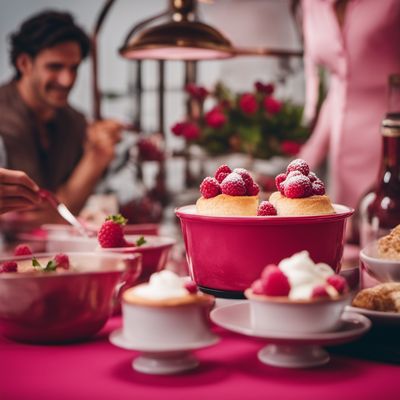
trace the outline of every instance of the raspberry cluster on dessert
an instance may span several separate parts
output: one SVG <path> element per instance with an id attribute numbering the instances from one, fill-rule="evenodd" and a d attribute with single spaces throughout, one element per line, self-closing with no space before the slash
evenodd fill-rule
<path id="1" fill-rule="evenodd" d="M 328 196 L 325 193 L 325 186 L 322 180 L 318 178 L 316 174 L 311 171 L 307 163 L 301 159 L 295 159 L 287 167 L 286 172 L 276 176 L 275 181 L 277 191 L 270 195 L 269 202 L 276 210 L 277 215 L 282 216 L 298 216 L 315 215 L 334 214 L 335 211 Z"/>
<path id="2" fill-rule="evenodd" d="M 339 275 L 335 274 L 331 267 L 324 263 L 319 263 L 315 264 L 310 257 L 308 251 L 303 251 L 293 255 L 292 257 L 284 259 L 277 265 L 271 264 L 266 266 L 262 272 L 261 277 L 252 284 L 251 288 L 247 289 L 245 293 L 247 298 L 258 297 L 264 297 L 265 299 L 276 298 L 285 299 L 289 301 L 312 301 L 324 299 L 328 299 L 332 300 L 337 299 L 348 293 L 348 286 L 346 280 Z"/>
<path id="3" fill-rule="evenodd" d="M 23 256 L 31 256 L 23 260 L 13 261 L 15 260 L 6 261 L 0 264 L 0 273 L 4 273 L 17 272 L 21 273 L 28 272 L 48 272 L 64 270 L 65 271 L 71 268 L 68 255 L 61 253 L 56 254 L 52 259 L 45 259 L 43 258 L 39 259 L 34 256 L 30 247 L 26 244 L 20 244 L 14 250 L 14 256 L 18 257 Z"/>
<path id="4" fill-rule="evenodd" d="M 127 219 L 120 214 L 116 215 L 112 215 L 107 217 L 105 221 L 100 228 L 97 238 L 99 243 L 102 248 L 109 248 L 132 247 L 137 247 L 147 243 L 143 236 L 138 239 L 135 243 L 129 242 L 125 239 L 124 232 L 124 227 L 127 223 Z"/>
<path id="5" fill-rule="evenodd" d="M 199 214 L 217 216 L 257 216 L 259 186 L 254 181 L 249 172 L 243 168 L 232 169 L 226 165 L 221 165 L 216 171 L 213 177 L 206 177 L 202 182 L 200 186 L 201 197 L 196 201 L 196 209 Z"/>

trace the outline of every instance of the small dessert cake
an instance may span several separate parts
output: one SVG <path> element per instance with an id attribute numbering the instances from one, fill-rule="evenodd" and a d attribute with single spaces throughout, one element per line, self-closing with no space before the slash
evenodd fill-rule
<path id="1" fill-rule="evenodd" d="M 315 215 L 334 214 L 335 212 L 329 198 L 325 193 L 325 188 L 324 184 L 314 173 L 310 171 L 309 167 L 305 161 L 300 159 L 296 159 L 289 164 L 285 173 L 279 174 L 275 179 L 276 186 L 278 191 L 271 194 L 269 201 L 275 208 L 278 216 L 300 216 Z"/>
<path id="2" fill-rule="evenodd" d="M 397 225 L 390 233 L 390 234 L 383 237 L 378 240 L 378 254 L 380 258 L 391 259 L 396 260 L 400 260 L 400 225 Z"/>
<path id="3" fill-rule="evenodd" d="M 271 264 L 265 267 L 259 280 L 257 280 L 252 284 L 251 288 L 246 290 L 246 297 L 260 296 L 263 297 L 283 297 L 290 301 L 310 301 L 322 299 L 336 299 L 348 291 L 346 280 L 342 277 L 335 274 L 332 268 L 328 265 L 324 263 L 319 263 L 315 264 L 310 257 L 308 251 L 303 251 L 293 255 L 289 258 L 283 259 L 278 266 Z"/>
<path id="4" fill-rule="evenodd" d="M 260 278 L 253 283 L 245 292 L 245 296 L 250 300 L 250 312 L 252 324 L 256 329 L 284 332 L 309 333 L 326 332 L 336 328 L 349 297 L 347 283 L 345 279 L 335 274 L 331 267 L 323 263 L 315 263 L 311 260 L 307 251 L 303 251 L 283 260 L 277 265 L 272 264 L 265 267 Z"/>
<path id="5" fill-rule="evenodd" d="M 356 307 L 372 310 L 378 311 L 391 312 L 400 312 L 400 282 L 389 282 L 387 283 L 380 284 L 374 287 L 361 290 L 355 297 L 353 300 L 352 305 Z"/>
<path id="6" fill-rule="evenodd" d="M 132 342 L 154 347 L 155 345 L 166 346 L 176 346 L 180 347 L 186 343 L 195 343 L 211 337 L 208 324 L 208 313 L 215 299 L 211 296 L 197 292 L 197 288 L 194 283 L 178 276 L 170 271 L 164 270 L 152 275 L 148 283 L 139 285 L 124 292 L 122 305 L 123 323 L 123 334 L 126 339 Z"/>
<path id="7" fill-rule="evenodd" d="M 148 283 L 144 283 L 130 289 L 125 292 L 123 297 L 125 302 L 144 306 L 167 307 L 191 304 L 212 304 L 215 299 L 211 296 L 198 292 L 196 286 L 193 282 L 179 276 L 168 270 L 164 270 L 157 273 L 152 274 Z"/>
<path id="8" fill-rule="evenodd" d="M 242 168 L 237 168 L 232 171 L 227 165 L 222 165 L 217 170 L 214 177 L 206 177 L 203 181 L 200 186 L 201 197 L 196 201 L 196 210 L 198 214 L 214 216 L 257 216 L 259 187 L 253 180 L 248 171 Z"/>

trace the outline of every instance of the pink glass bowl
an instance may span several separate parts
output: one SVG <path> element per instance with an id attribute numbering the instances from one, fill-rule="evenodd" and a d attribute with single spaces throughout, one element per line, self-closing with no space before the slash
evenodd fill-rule
<path id="1" fill-rule="evenodd" d="M 176 209 L 176 215 L 180 218 L 182 231 L 185 244 L 189 269 L 193 279 L 204 291 L 220 297 L 243 297 L 243 291 L 250 286 L 252 282 L 259 277 L 263 268 L 268 264 L 273 263 L 277 264 L 283 259 L 303 250 L 308 250 L 314 262 L 324 262 L 331 266 L 336 272 L 340 270 L 344 244 L 344 233 L 347 219 L 353 214 L 354 210 L 341 205 L 334 205 L 336 213 L 331 215 L 287 217 L 272 216 L 266 217 L 222 217 L 198 215 L 193 204 Z"/>
<path id="2" fill-rule="evenodd" d="M 103 253 L 68 253 L 72 265 L 77 266 L 75 271 L 58 272 L 0 273 L 0 330 L 3 335 L 11 339 L 26 342 L 51 344 L 49 343 L 72 342 L 87 339 L 99 331 L 105 323 L 112 312 L 125 285 L 131 286 L 132 280 L 136 279 L 140 270 L 140 255 L 123 255 L 101 252 Z M 31 256 L 1 258 L 0 263 L 11 260 L 19 261 L 31 259 Z M 36 258 L 52 258 L 55 253 L 34 254 Z"/>

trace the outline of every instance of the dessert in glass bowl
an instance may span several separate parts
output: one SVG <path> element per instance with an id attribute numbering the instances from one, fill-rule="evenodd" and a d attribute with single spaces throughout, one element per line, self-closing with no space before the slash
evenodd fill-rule
<path id="1" fill-rule="evenodd" d="M 197 291 L 196 285 L 187 278 L 183 278 L 168 270 L 164 270 L 152 275 L 148 283 L 141 284 L 124 292 L 122 305 L 123 323 L 123 336 L 129 341 L 140 344 L 157 344 L 162 342 L 163 346 L 176 346 L 181 347 L 187 344 L 191 344 L 203 341 L 213 336 L 209 330 L 208 313 L 214 302 L 214 297 Z"/>
<path id="2" fill-rule="evenodd" d="M 258 329 L 280 332 L 315 333 L 333 331 L 338 325 L 345 306 L 351 300 L 346 280 L 342 277 L 335 274 L 331 267 L 324 263 L 314 263 L 310 257 L 307 251 L 302 251 L 288 258 L 284 259 L 277 265 L 272 264 L 265 267 L 260 276 L 245 292 L 245 296 L 250 300 L 250 306 L 252 325 Z"/>

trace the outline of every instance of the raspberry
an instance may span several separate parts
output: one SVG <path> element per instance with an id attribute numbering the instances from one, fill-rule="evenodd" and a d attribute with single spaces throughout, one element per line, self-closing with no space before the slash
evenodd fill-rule
<path id="1" fill-rule="evenodd" d="M 119 214 L 118 215 L 109 217 L 106 220 L 102 225 L 98 233 L 98 239 L 99 243 L 102 248 L 125 247 L 125 242 L 123 230 L 122 224 L 123 226 L 126 222 L 126 219 Z"/>
<path id="2" fill-rule="evenodd" d="M 21 245 L 17 245 L 14 250 L 14 256 L 32 255 L 32 251 L 29 245 L 25 244 L 19 244 Z"/>
<path id="3" fill-rule="evenodd" d="M 281 192 L 283 195 L 283 190 L 284 190 L 282 185 L 281 184 L 285 181 L 286 177 L 287 177 L 285 173 L 281 173 L 275 177 L 275 183 L 277 190 Z"/>
<path id="4" fill-rule="evenodd" d="M 311 182 L 313 182 L 318 179 L 319 179 L 315 173 L 314 172 L 310 172 L 308 175 L 308 179 L 309 178 Z"/>
<path id="5" fill-rule="evenodd" d="M 325 193 L 325 188 L 324 184 L 320 179 L 316 179 L 313 183 L 312 181 L 312 191 L 314 195 L 324 195 Z"/>
<path id="6" fill-rule="evenodd" d="M 186 283 L 185 281 L 184 287 L 190 294 L 194 294 L 197 293 L 197 286 L 195 282 L 191 281 L 187 281 Z"/>
<path id="7" fill-rule="evenodd" d="M 278 268 L 269 268 L 263 274 L 262 281 L 262 285 L 264 294 L 268 296 L 288 296 L 290 289 L 290 284 L 288 279 L 286 275 Z"/>
<path id="8" fill-rule="evenodd" d="M 223 164 L 217 169 L 214 176 L 220 184 L 226 176 L 232 172 L 232 171 L 227 165 Z"/>
<path id="9" fill-rule="evenodd" d="M 268 277 L 269 271 L 280 269 L 279 268 L 276 264 L 268 264 L 263 270 L 261 274 L 261 279 L 265 278 L 267 275 Z"/>
<path id="10" fill-rule="evenodd" d="M 205 198 L 211 198 L 216 196 L 220 194 L 221 192 L 221 188 L 219 182 L 214 178 L 210 177 L 206 177 L 202 182 L 200 186 L 200 191 L 201 195 Z"/>
<path id="11" fill-rule="evenodd" d="M 284 195 L 289 198 L 301 198 L 308 197 L 312 195 L 312 186 L 310 181 L 307 176 L 302 175 L 300 176 L 294 176 L 286 180 L 284 184 Z"/>
<path id="12" fill-rule="evenodd" d="M 327 280 L 328 284 L 329 284 L 335 288 L 339 294 L 342 294 L 348 290 L 348 287 L 346 279 L 341 276 L 337 275 L 331 275 Z"/>
<path id="13" fill-rule="evenodd" d="M 327 291 L 325 286 L 323 285 L 318 285 L 313 288 L 311 296 L 313 298 L 328 298 L 330 297 L 328 292 Z"/>
<path id="14" fill-rule="evenodd" d="M 273 205 L 268 201 L 262 201 L 259 206 L 257 211 L 257 215 L 260 216 L 264 216 L 277 215 L 277 211 Z"/>
<path id="15" fill-rule="evenodd" d="M 4 263 L 0 265 L 0 272 L 17 272 L 17 263 L 13 261 L 7 261 L 9 262 L 4 262 Z"/>
<path id="16" fill-rule="evenodd" d="M 222 183 L 222 181 L 230 174 L 226 172 L 220 172 L 217 176 L 216 180 L 220 183 Z"/>
<path id="17" fill-rule="evenodd" d="M 255 196 L 259 194 L 260 190 L 260 189 L 257 183 L 253 182 L 253 184 L 251 188 L 247 190 L 247 195 L 250 196 Z"/>
<path id="18" fill-rule="evenodd" d="M 252 187 L 254 182 L 251 176 L 247 170 L 243 168 L 236 168 L 232 171 L 235 173 L 239 174 L 242 178 L 244 182 L 246 187 L 246 191 L 249 192 L 249 189 L 250 191 Z"/>
<path id="19" fill-rule="evenodd" d="M 303 174 L 299 171 L 293 171 L 289 172 L 286 176 L 286 179 L 289 179 L 296 176 L 303 176 Z"/>
<path id="20" fill-rule="evenodd" d="M 66 254 L 62 253 L 61 253 L 54 255 L 54 261 L 56 264 L 57 268 L 62 268 L 66 270 L 68 270 L 70 266 L 69 258 Z"/>
<path id="21" fill-rule="evenodd" d="M 227 195 L 234 196 L 244 196 L 246 193 L 246 189 L 245 184 L 242 178 L 239 174 L 232 172 L 225 178 L 221 184 L 221 189 L 222 193 Z"/>
<path id="22" fill-rule="evenodd" d="M 259 279 L 255 281 L 254 281 L 251 286 L 251 289 L 254 294 L 258 294 L 260 295 L 264 294 L 263 291 L 262 281 Z"/>
<path id="23" fill-rule="evenodd" d="M 302 159 L 294 159 L 287 167 L 286 174 L 287 172 L 287 174 L 292 171 L 298 171 L 302 173 L 303 175 L 308 176 L 310 172 L 310 169 L 307 163 Z"/>

